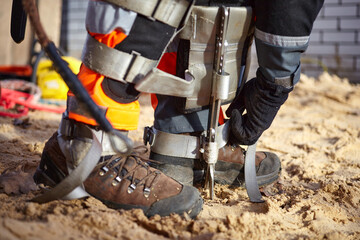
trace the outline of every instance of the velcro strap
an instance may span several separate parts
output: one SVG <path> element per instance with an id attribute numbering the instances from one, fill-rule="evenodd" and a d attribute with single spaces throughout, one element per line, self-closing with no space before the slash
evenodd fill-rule
<path id="1" fill-rule="evenodd" d="M 198 159 L 201 157 L 200 148 L 203 148 L 200 144 L 200 137 L 181 134 L 174 134 L 160 131 L 153 128 L 154 129 L 148 133 L 152 136 L 148 136 L 152 141 L 149 142 L 151 147 L 151 151 L 160 154 L 168 156 L 196 159 Z M 217 130 L 216 142 L 218 148 L 225 146 L 228 141 L 229 135 L 229 121 L 224 124 L 218 127 Z"/>
<path id="2" fill-rule="evenodd" d="M 98 73 L 112 79 L 124 82 L 135 82 L 138 76 L 143 76 L 147 74 L 150 70 L 156 66 L 157 62 L 156 60 L 153 60 L 143 57 L 138 53 L 134 52 L 130 54 L 125 52 L 120 51 L 109 47 L 104 44 L 99 42 L 95 39 L 89 35 L 86 40 L 85 45 L 82 56 L 82 60 L 85 66 Z"/>
<path id="3" fill-rule="evenodd" d="M 300 64 L 295 71 L 294 73 L 289 76 L 283 77 L 275 77 L 274 80 L 275 84 L 282 86 L 286 88 L 289 88 L 293 87 L 296 83 L 295 81 L 294 83 L 294 79 L 299 79 L 300 77 L 300 71 L 301 69 Z"/>
<path id="4" fill-rule="evenodd" d="M 293 85 L 293 77 L 291 76 L 287 76 L 289 77 L 275 78 L 274 82 L 275 80 L 275 84 L 288 88 L 292 87 Z"/>
<path id="5" fill-rule="evenodd" d="M 104 1 L 118 6 L 125 9 L 132 11 L 150 18 L 152 18 L 169 25 L 176 28 L 180 26 L 182 22 L 183 18 L 192 4 L 191 2 L 184 0 L 130 0 L 132 1 L 126 0 L 102 0 Z"/>
<path id="6" fill-rule="evenodd" d="M 159 94 L 166 95 L 182 97 L 187 97 L 192 95 L 194 90 L 194 85 L 195 83 L 194 78 L 189 72 L 185 72 L 185 79 L 180 78 L 173 75 L 160 70 L 156 68 L 154 68 L 142 79 L 137 82 L 135 86 L 136 90 L 143 92 Z"/>

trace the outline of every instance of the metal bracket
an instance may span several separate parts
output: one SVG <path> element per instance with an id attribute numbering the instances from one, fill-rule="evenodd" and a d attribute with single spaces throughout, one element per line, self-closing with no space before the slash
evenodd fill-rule
<path id="1" fill-rule="evenodd" d="M 261 195 L 257 181 L 256 176 L 255 158 L 256 150 L 256 145 L 257 143 L 254 144 L 249 146 L 246 152 L 245 161 L 244 172 L 245 170 L 245 184 L 247 192 L 251 202 L 257 203 L 261 203 L 264 202 Z"/>

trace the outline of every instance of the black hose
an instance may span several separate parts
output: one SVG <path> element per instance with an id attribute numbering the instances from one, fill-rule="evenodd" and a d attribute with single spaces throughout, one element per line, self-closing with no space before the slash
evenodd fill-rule
<path id="1" fill-rule="evenodd" d="M 52 41 L 50 41 L 41 23 L 35 0 L 22 0 L 24 10 L 28 15 L 32 25 L 33 26 L 39 42 L 45 51 L 52 62 L 55 69 L 60 75 L 62 77 L 69 88 L 79 101 L 79 102 L 83 103 L 87 110 L 105 132 L 110 133 L 110 140 L 113 147 L 118 152 L 124 154 L 129 154 L 132 150 L 132 141 L 127 137 L 121 134 L 113 128 L 111 124 L 105 116 L 104 111 L 95 103 L 86 90 L 80 81 L 77 77 L 71 70 L 68 66 L 67 62 L 62 59 L 58 52 L 58 50 Z M 126 146 L 126 151 L 117 146 L 115 138 L 120 138 Z"/>
<path id="2" fill-rule="evenodd" d="M 105 132 L 109 132 L 113 130 L 113 128 L 109 121 L 105 118 L 105 114 L 99 107 L 92 99 L 88 93 L 75 74 L 71 70 L 68 66 L 68 63 L 63 60 L 58 53 L 57 49 L 53 42 L 49 42 L 47 46 L 45 47 L 45 51 L 50 59 L 54 64 L 55 70 L 59 73 L 66 83 L 72 92 L 80 102 L 84 103 L 87 109 L 95 119 Z"/>

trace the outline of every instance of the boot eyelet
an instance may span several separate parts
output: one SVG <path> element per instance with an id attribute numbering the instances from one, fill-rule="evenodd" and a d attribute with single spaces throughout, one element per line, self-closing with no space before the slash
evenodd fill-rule
<path id="1" fill-rule="evenodd" d="M 117 186 L 122 180 L 118 175 L 112 182 L 112 186 Z"/>
<path id="2" fill-rule="evenodd" d="M 128 188 L 127 192 L 130 194 L 136 189 L 136 185 L 135 184 L 131 184 Z"/>
<path id="3" fill-rule="evenodd" d="M 150 188 L 146 187 L 145 186 L 144 191 L 143 193 L 146 198 L 148 198 L 150 195 Z"/>
<path id="4" fill-rule="evenodd" d="M 101 171 L 99 173 L 100 176 L 103 176 L 110 170 L 105 166 L 104 165 L 101 169 Z"/>

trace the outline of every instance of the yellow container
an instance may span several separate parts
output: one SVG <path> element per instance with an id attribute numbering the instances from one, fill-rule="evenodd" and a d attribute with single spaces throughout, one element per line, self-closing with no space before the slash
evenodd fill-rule
<path id="1" fill-rule="evenodd" d="M 41 97 L 45 99 L 58 99 L 65 100 L 67 96 L 68 88 L 66 84 L 60 75 L 56 72 L 54 68 L 51 60 L 41 60 L 38 66 L 37 73 L 37 84 L 41 90 L 42 94 Z M 75 58 L 67 56 L 62 57 L 68 64 L 70 69 L 76 74 L 79 72 L 81 61 Z"/>

